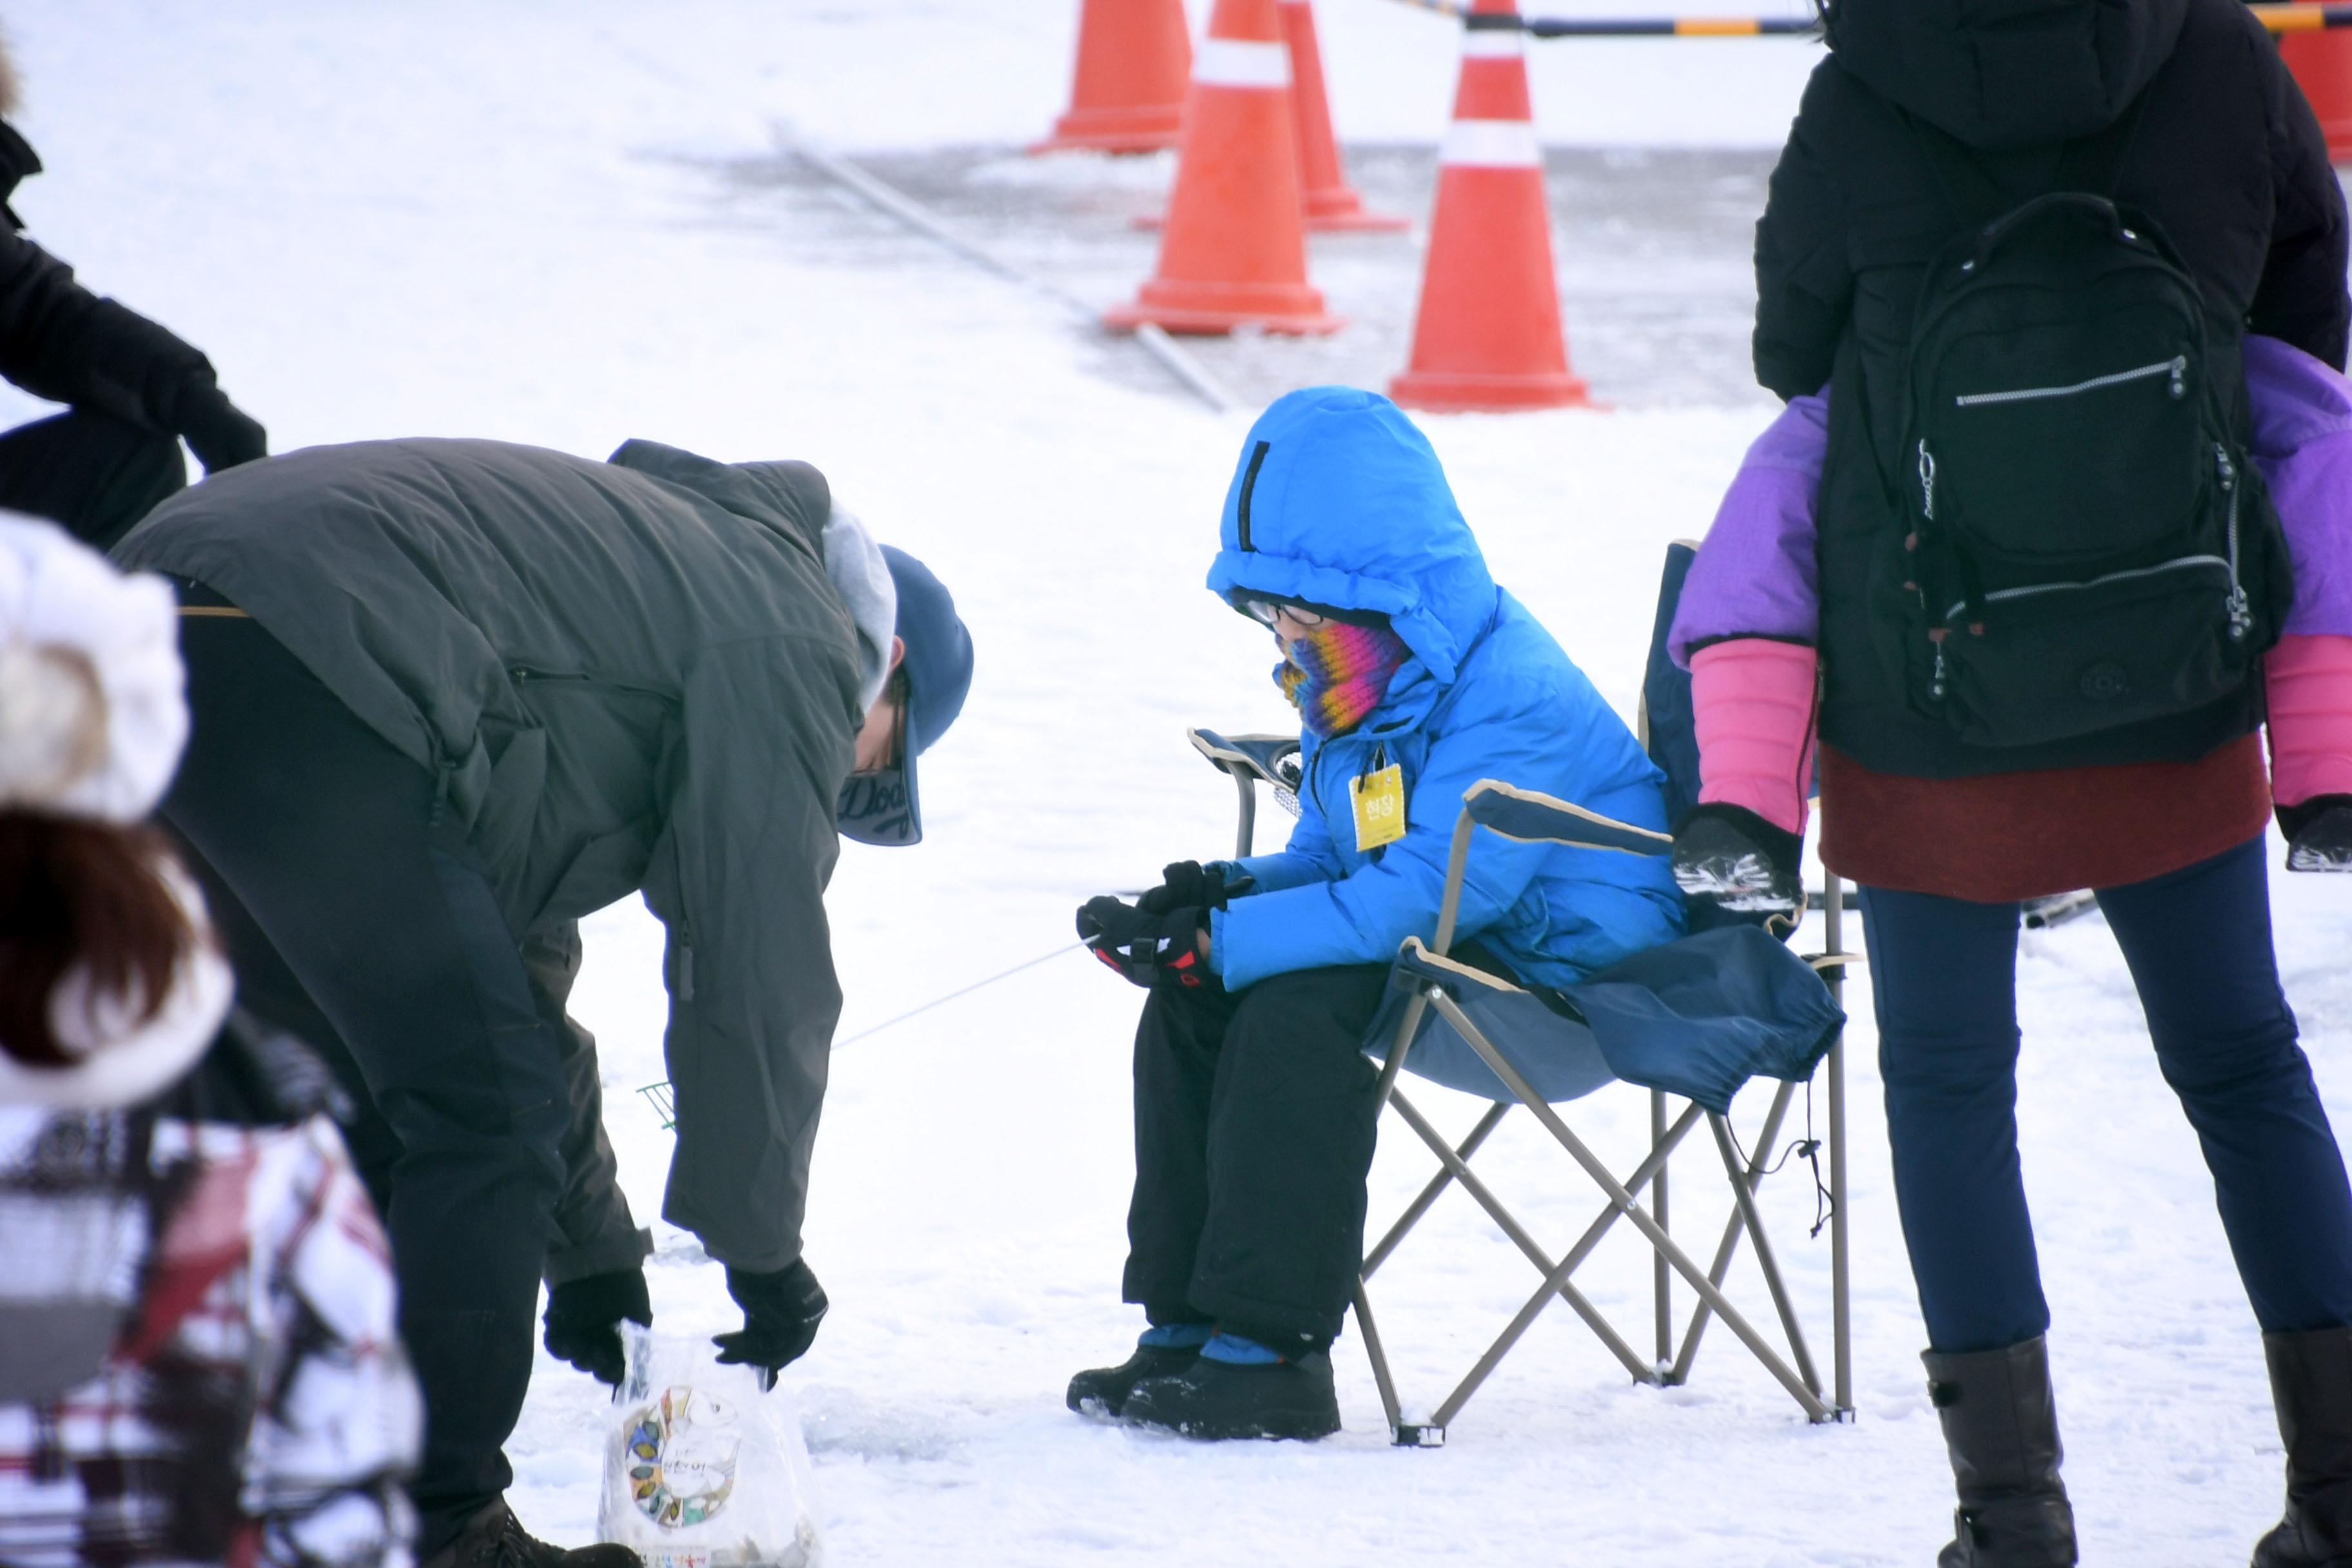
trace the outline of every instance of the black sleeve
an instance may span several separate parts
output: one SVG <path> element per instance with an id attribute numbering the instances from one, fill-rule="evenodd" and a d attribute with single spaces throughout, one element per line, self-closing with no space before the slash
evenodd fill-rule
<path id="1" fill-rule="evenodd" d="M 1843 191 L 1834 174 L 1836 152 L 1826 122 L 1833 118 L 1835 61 L 1825 59 L 1813 74 L 1770 182 L 1766 210 L 1757 225 L 1755 258 L 1759 300 L 1752 351 L 1758 381 L 1784 399 L 1816 393 L 1831 379 L 1836 348 L 1845 325 L 1853 282 L 1847 257 Z"/>
<path id="2" fill-rule="evenodd" d="M 2347 293 L 2347 227 L 2345 197 L 2330 163 L 2326 140 L 2311 107 L 2273 49 L 2263 48 L 2258 57 L 2268 75 L 2265 120 L 2270 137 L 2274 188 L 2274 215 L 2269 251 L 2247 324 L 2252 331 L 2283 340 L 2335 367 L 2346 365 L 2348 332 L 2352 332 L 2352 300 Z"/>
<path id="3" fill-rule="evenodd" d="M 103 412 L 152 429 L 175 433 L 183 426 L 184 408 L 216 391 L 214 369 L 205 355 L 167 330 L 112 300 L 95 296 L 75 280 L 71 268 L 18 233 L 0 230 L 0 376 L 43 398 Z"/>

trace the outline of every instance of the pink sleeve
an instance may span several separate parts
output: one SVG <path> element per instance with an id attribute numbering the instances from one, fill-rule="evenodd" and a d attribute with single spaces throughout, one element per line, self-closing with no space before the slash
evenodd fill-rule
<path id="1" fill-rule="evenodd" d="M 2352 795 L 2352 636 L 2291 635 L 2283 637 L 2265 660 L 2274 803 L 2292 806 L 2323 795 Z"/>
<path id="2" fill-rule="evenodd" d="M 1699 649 L 1691 658 L 1695 718 L 1700 753 L 1701 803 L 1740 805 L 1789 832 L 1803 833 L 1812 764 L 1817 653 L 1812 647 L 1751 637 L 1716 643 Z"/>

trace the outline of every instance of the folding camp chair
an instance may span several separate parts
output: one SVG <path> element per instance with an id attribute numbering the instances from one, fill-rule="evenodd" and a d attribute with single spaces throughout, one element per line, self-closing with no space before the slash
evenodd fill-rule
<path id="1" fill-rule="evenodd" d="M 1727 921 L 1613 967 L 1568 994 L 1542 994 L 1450 957 L 1468 850 L 1478 831 L 1633 853 L 1664 854 L 1672 839 L 1490 779 L 1466 792 L 1453 837 L 1445 889 L 1431 942 L 1407 937 L 1366 1050 L 1383 1061 L 1381 1100 L 1433 1150 L 1442 1167 L 1363 1258 L 1354 1306 L 1392 1437 L 1399 1446 L 1440 1447 L 1449 1424 L 1553 1300 L 1566 1301 L 1638 1383 L 1669 1386 L 1687 1381 L 1706 1327 L 1717 1317 L 1815 1422 L 1849 1418 L 1852 1404 L 1842 994 L 1843 885 L 1832 874 L 1824 885 L 1825 953 L 1800 961 L 1758 926 Z M 1460 1184 L 1543 1277 L 1540 1287 L 1427 1420 L 1407 1422 L 1368 1296 L 1370 1281 L 1450 1186 Z M 1825 1391 L 1756 1198 L 1796 1088 L 1825 1059 L 1832 1380 Z M 1608 1204 L 1564 1255 L 1546 1251 L 1468 1163 L 1514 1106 L 1524 1106 L 1605 1194 Z M 1666 773 L 1675 811 L 1696 796 L 1696 752 L 1687 676 L 1664 657 L 1664 639 L 1694 550 L 1679 543 L 1669 553 L 1643 696 L 1643 741 Z M 1571 1279 L 1621 1218 L 1642 1235 L 1653 1252 L 1654 1359 L 1644 1358 Z M 1670 1232 L 1669 1163 L 1703 1117 L 1734 1202 L 1709 1265 L 1703 1270 Z M 1236 782 L 1242 805 L 1236 855 L 1253 853 L 1256 784 L 1263 780 L 1295 815 L 1298 778 L 1296 738 L 1191 731 L 1193 746 Z M 1648 1154 L 1621 1180 L 1554 1109 L 1621 1079 L 1649 1087 Z M 1459 1143 L 1447 1140 L 1396 1086 L 1401 1068 L 1493 1101 Z M 1724 1293 L 1724 1283 L 1744 1236 L 1752 1248 L 1785 1342 L 1785 1356 Z M 1731 1095 L 1755 1073 L 1780 1078 L 1750 1157 L 1742 1154 L 1727 1118 Z M 1678 1340 L 1673 1319 L 1676 1277 L 1698 1298 Z"/>

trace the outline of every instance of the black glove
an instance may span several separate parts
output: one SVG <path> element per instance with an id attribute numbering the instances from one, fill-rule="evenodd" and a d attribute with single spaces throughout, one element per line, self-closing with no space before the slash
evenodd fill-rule
<path id="1" fill-rule="evenodd" d="M 619 1325 L 625 1320 L 650 1328 L 653 1319 L 643 1269 L 628 1268 L 588 1276 L 551 1286 L 544 1321 L 544 1344 L 551 1354 L 609 1385 L 619 1387 L 625 1374 L 625 1360 Z"/>
<path id="2" fill-rule="evenodd" d="M 2288 841 L 2287 869 L 2295 872 L 2352 872 L 2352 795 L 2330 795 L 2274 809 L 2282 830 Z"/>
<path id="3" fill-rule="evenodd" d="M 207 376 L 191 381 L 179 395 L 173 410 L 175 428 L 209 474 L 268 456 L 267 434 L 264 426 L 235 406 L 212 381 Z"/>
<path id="4" fill-rule="evenodd" d="M 1139 897 L 1137 908 L 1149 914 L 1165 914 L 1182 907 L 1225 909 L 1231 898 L 1242 896 L 1255 889 L 1255 879 L 1223 861 L 1204 866 L 1195 860 L 1165 866 L 1162 883 Z M 1235 874 L 1233 882 L 1225 880 L 1229 870 Z"/>
<path id="5" fill-rule="evenodd" d="M 1164 973 L 1188 987 L 1201 985 L 1208 970 L 1199 953 L 1199 935 L 1205 923 L 1205 911 L 1198 906 L 1185 906 L 1155 912 L 1108 895 L 1091 900 L 1077 910 L 1076 932 L 1105 964 L 1134 984 L 1149 989 Z"/>
<path id="6" fill-rule="evenodd" d="M 777 1372 L 808 1352 L 829 1306 L 825 1293 L 804 1260 L 796 1260 L 783 1269 L 760 1274 L 729 1267 L 725 1275 L 729 1293 L 746 1314 L 743 1330 L 713 1337 L 720 1364 L 748 1364 L 760 1369 L 762 1391 L 773 1388 Z"/>
<path id="7" fill-rule="evenodd" d="M 1704 804 L 1693 808 L 1676 829 L 1672 855 L 1672 875 L 1687 898 L 1707 900 L 1734 912 L 1793 912 L 1801 910 L 1805 898 L 1801 871 L 1801 838 L 1745 808 L 1728 804 Z"/>

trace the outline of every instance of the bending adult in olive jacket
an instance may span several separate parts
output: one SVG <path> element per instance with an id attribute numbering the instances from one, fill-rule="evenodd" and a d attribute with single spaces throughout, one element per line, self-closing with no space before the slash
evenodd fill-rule
<path id="1" fill-rule="evenodd" d="M 630 442 L 608 464 L 489 441 L 404 440 L 310 449 L 222 475 L 167 502 L 117 548 L 119 562 L 180 578 L 194 740 L 163 815 L 203 858 L 251 1005 L 343 1050 L 371 1116 L 352 1142 L 387 1207 L 407 1336 L 427 1400 L 427 1450 L 416 1489 L 427 1556 L 496 1502 L 510 1477 L 499 1452 L 530 1377 L 531 1314 L 550 1247 L 603 1237 L 620 1254 L 572 1261 L 568 1272 L 633 1271 L 644 1249 L 625 1215 L 562 1213 L 583 1191 L 617 1205 L 609 1151 L 595 1135 L 593 1058 L 572 1073 L 588 1090 L 585 1132 L 570 1113 L 562 1022 L 573 920 L 638 890 L 667 928 L 668 1068 L 677 1093 L 677 1139 L 663 1213 L 698 1237 L 760 1329 L 743 1283 L 798 1270 L 807 1175 L 839 1001 L 822 896 L 838 852 L 835 809 L 863 718 L 858 628 L 825 569 L 826 480 L 804 463 L 723 465 L 652 443 Z"/>
<path id="2" fill-rule="evenodd" d="M 0 434 L 0 506 L 56 521 L 85 542 L 105 550 L 186 479 L 177 444 L 184 437 L 209 473 L 267 455 L 266 432 L 222 393 L 207 356 L 161 325 L 80 285 L 69 267 L 26 237 L 10 202 L 21 183 L 43 168 L 31 145 L 4 119 L 0 119 L 0 377 L 41 397 L 69 405 L 68 412 Z M 0 48 L 0 117 L 16 112 L 16 76 L 4 48 Z"/>

